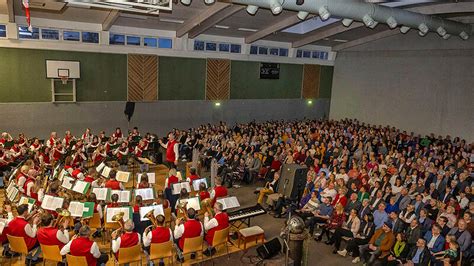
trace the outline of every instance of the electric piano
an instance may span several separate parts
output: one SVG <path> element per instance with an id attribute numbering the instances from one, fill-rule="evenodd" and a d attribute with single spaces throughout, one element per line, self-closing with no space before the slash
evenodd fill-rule
<path id="1" fill-rule="evenodd" d="M 229 218 L 229 222 L 235 227 L 239 229 L 240 225 L 245 224 L 249 227 L 250 227 L 250 219 L 253 217 L 258 216 L 264 214 L 268 213 L 267 212 L 260 204 L 257 204 L 257 205 L 249 207 L 242 208 L 228 213 Z M 239 225 L 235 225 L 238 221 Z"/>

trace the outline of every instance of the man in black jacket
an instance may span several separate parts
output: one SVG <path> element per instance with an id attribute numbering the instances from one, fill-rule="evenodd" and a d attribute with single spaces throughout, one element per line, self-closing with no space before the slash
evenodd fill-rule
<path id="1" fill-rule="evenodd" d="M 416 246 L 411 249 L 407 257 L 408 263 L 409 264 L 411 264 L 415 266 L 428 266 L 428 265 L 430 261 L 430 252 L 426 246 L 426 242 L 427 241 L 420 237 L 416 243 Z"/>

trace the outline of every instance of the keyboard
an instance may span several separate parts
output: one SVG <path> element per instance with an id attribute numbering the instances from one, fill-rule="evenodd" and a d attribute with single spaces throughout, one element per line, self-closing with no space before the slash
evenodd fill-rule
<path id="1" fill-rule="evenodd" d="M 249 226 L 250 222 L 250 218 L 267 213 L 267 211 L 259 204 L 257 204 L 257 205 L 249 207 L 238 209 L 240 210 L 233 211 L 228 213 L 229 218 L 229 222 L 241 221 Z M 243 221 L 247 219 L 247 223 Z"/>

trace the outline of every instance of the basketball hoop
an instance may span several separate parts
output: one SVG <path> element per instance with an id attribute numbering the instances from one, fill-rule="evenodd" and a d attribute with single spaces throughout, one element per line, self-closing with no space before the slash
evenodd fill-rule
<path id="1" fill-rule="evenodd" d="M 60 76 L 61 81 L 63 85 L 67 84 L 68 80 L 68 76 Z"/>

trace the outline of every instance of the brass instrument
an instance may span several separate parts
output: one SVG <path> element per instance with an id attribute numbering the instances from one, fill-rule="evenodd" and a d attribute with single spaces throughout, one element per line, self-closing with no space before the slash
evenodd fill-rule
<path id="1" fill-rule="evenodd" d="M 177 219 L 183 220 L 186 221 L 188 220 L 187 214 L 187 210 L 186 205 L 187 207 L 187 202 L 181 202 L 181 200 L 177 207 Z"/>
<path id="2" fill-rule="evenodd" d="M 201 201 L 201 203 L 202 209 L 206 212 L 208 212 L 211 216 L 212 218 L 215 214 L 212 205 L 212 200 L 211 198 L 207 198 Z"/>
<path id="3" fill-rule="evenodd" d="M 71 216 L 71 213 L 66 209 L 61 208 L 57 208 L 56 211 L 58 214 L 58 218 L 57 218 L 53 227 L 58 227 L 62 225 L 62 224 L 66 219 L 69 220 Z"/>
<path id="4" fill-rule="evenodd" d="M 38 216 L 42 213 L 42 209 L 38 209 L 40 208 L 36 205 L 33 205 L 33 208 L 29 215 L 26 218 L 25 216 L 25 220 L 29 221 Z"/>
<path id="5" fill-rule="evenodd" d="M 120 228 L 119 228 L 114 231 L 113 231 L 111 235 L 115 235 L 114 234 L 117 236 L 122 234 L 123 233 L 124 225 L 125 222 L 123 218 L 125 214 L 124 212 L 120 212 L 112 216 L 112 221 L 115 222 L 119 223 Z"/>
<path id="6" fill-rule="evenodd" d="M 145 228 L 144 232 L 149 233 L 147 232 L 151 229 L 155 229 L 158 225 L 157 219 L 156 218 L 154 214 L 154 210 L 151 210 L 145 214 L 144 217 L 148 219 L 149 219 L 152 224 L 152 225 L 149 226 Z"/>

